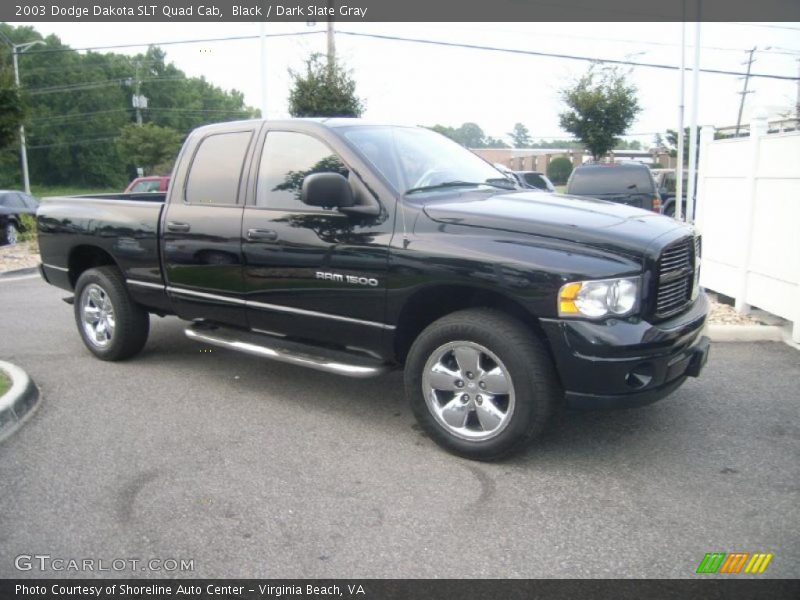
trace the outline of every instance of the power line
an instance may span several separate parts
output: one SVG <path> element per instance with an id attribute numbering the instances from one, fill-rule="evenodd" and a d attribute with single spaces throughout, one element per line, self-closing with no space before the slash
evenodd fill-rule
<path id="1" fill-rule="evenodd" d="M 160 107 L 148 107 L 147 111 L 170 112 L 204 113 L 220 113 L 229 114 L 233 113 L 238 114 L 250 114 L 251 111 L 240 109 L 200 109 L 182 108 Z"/>
<path id="2" fill-rule="evenodd" d="M 23 88 L 21 89 L 29 95 L 37 95 L 85 90 L 116 85 L 128 85 L 133 82 L 135 76 L 129 76 L 115 79 L 90 82 L 82 82 L 71 84 L 66 84 L 42 88 Z M 140 82 L 153 82 L 176 81 L 182 80 L 189 81 L 189 78 L 182 76 L 173 76 L 169 77 L 156 77 L 139 79 Z"/>
<path id="3" fill-rule="evenodd" d="M 113 136 L 111 137 L 107 137 L 89 138 L 77 140 L 70 142 L 62 142 L 47 144 L 28 146 L 29 150 L 43 149 L 56 147 L 69 146 L 82 145 L 94 143 L 109 142 L 117 139 L 119 136 Z"/>
<path id="4" fill-rule="evenodd" d="M 463 28 L 467 30 L 472 30 L 489 31 L 537 37 L 542 36 L 575 39 L 585 40 L 604 41 L 615 43 L 630 44 L 661 47 L 680 47 L 680 43 L 632 39 L 616 38 L 597 36 L 586 36 L 571 34 L 555 33 L 536 31 L 525 32 L 525 31 L 491 27 L 481 27 L 480 29 L 476 28 Z M 770 46 L 759 51 L 763 53 L 790 55 L 800 54 L 800 49 L 796 49 L 784 48 L 776 46 Z M 703 45 L 700 47 L 704 50 L 731 52 L 739 53 L 748 51 L 747 49 L 739 48 Z"/>
<path id="5" fill-rule="evenodd" d="M 27 53 L 31 55 L 86 51 L 158 46 L 164 46 L 184 44 L 205 43 L 259 39 L 260 35 L 245 35 L 241 36 L 232 36 L 216 38 L 206 38 L 152 42 L 85 47 L 81 48 L 58 48 L 41 50 Z M 265 37 L 272 38 L 300 36 L 313 35 L 323 33 L 322 31 L 303 31 L 301 32 L 292 32 L 265 34 Z"/>
<path id="6" fill-rule="evenodd" d="M 40 117 L 31 118 L 29 122 L 38 122 L 69 119 L 74 118 L 80 118 L 102 114 L 107 114 L 124 112 L 128 112 L 132 110 L 132 108 L 123 108 L 121 109 L 114 109 L 77 113 L 70 113 L 58 115 L 51 115 Z"/>
<path id="7" fill-rule="evenodd" d="M 753 27 L 765 28 L 774 29 L 778 29 L 792 31 L 796 31 L 800 32 L 800 28 L 786 26 L 767 24 L 758 23 L 738 22 L 726 22 L 726 24 Z"/>
<path id="8" fill-rule="evenodd" d="M 371 34 L 337 30 L 338 34 L 356 37 L 362 37 L 393 41 L 399 41 L 449 47 L 453 47 L 509 53 L 515 54 L 556 58 L 589 62 L 616 64 L 658 69 L 679 71 L 680 67 L 666 64 L 650 63 L 644 63 L 635 61 L 603 58 L 528 50 L 479 45 L 418 38 L 411 38 L 378 34 Z M 770 74 L 761 74 L 751 73 L 749 77 L 756 77 L 781 80 L 796 81 L 799 77 Z M 738 76 L 745 76 L 746 73 L 714 69 L 701 69 L 700 72 L 714 74 Z"/>

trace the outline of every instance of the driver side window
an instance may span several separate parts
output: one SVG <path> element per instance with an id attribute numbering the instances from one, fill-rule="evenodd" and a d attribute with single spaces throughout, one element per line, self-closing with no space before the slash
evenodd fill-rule
<path id="1" fill-rule="evenodd" d="M 339 173 L 347 179 L 349 171 L 337 154 L 321 141 L 306 134 L 276 131 L 268 133 L 266 139 L 259 166 L 256 191 L 256 207 L 296 211 L 316 211 L 321 209 L 301 203 L 301 190 L 304 178 L 312 173 L 329 172 Z"/>

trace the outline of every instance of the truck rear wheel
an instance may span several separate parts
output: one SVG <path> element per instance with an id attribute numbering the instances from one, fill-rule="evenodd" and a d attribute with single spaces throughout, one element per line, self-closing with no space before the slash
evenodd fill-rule
<path id="1" fill-rule="evenodd" d="M 420 425 L 439 445 L 456 454 L 476 460 L 493 460 L 522 450 L 543 431 L 551 415 L 562 401 L 563 395 L 555 375 L 554 366 L 544 345 L 522 322 L 493 309 L 469 309 L 456 312 L 439 319 L 423 331 L 414 342 L 407 358 L 405 372 L 405 388 L 412 409 Z"/>
<path id="2" fill-rule="evenodd" d="M 100 359 L 110 361 L 117 361 L 129 358 L 141 351 L 147 340 L 149 332 L 149 314 L 131 299 L 119 270 L 114 267 L 101 267 L 88 270 L 81 274 L 76 284 L 75 293 L 74 312 L 78 330 L 87 348 Z"/>

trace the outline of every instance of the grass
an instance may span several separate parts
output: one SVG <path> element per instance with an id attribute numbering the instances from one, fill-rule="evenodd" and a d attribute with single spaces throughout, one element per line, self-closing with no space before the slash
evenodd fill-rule
<path id="1" fill-rule="evenodd" d="M 566 185 L 557 185 L 555 186 L 554 186 L 557 193 L 559 193 L 564 194 L 566 190 Z"/>
<path id="2" fill-rule="evenodd" d="M 7 375 L 2 371 L 0 371 L 0 398 L 9 390 L 11 386 L 11 382 Z"/>
<path id="3" fill-rule="evenodd" d="M 91 188 L 76 186 L 51 186 L 31 185 L 31 193 L 38 198 L 53 196 L 65 196 L 91 194 L 114 193 L 121 193 L 124 189 L 96 188 Z"/>

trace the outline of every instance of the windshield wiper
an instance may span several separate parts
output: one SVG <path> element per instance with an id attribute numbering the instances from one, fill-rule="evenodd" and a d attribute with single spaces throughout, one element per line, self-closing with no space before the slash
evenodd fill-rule
<path id="1" fill-rule="evenodd" d="M 404 194 L 409 194 L 417 192 L 453 187 L 474 186 L 474 187 L 487 185 L 503 189 L 515 189 L 513 183 L 503 178 L 499 178 L 495 179 L 490 179 L 483 182 L 470 182 L 458 180 L 439 183 L 434 185 L 422 186 L 408 189 Z"/>

